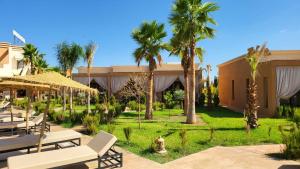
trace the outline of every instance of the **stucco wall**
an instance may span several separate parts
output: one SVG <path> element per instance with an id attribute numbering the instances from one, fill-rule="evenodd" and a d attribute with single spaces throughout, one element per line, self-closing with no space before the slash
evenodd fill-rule
<path id="1" fill-rule="evenodd" d="M 249 78 L 250 80 L 250 68 L 248 64 L 244 58 L 242 59 L 238 59 L 228 63 L 219 66 L 219 90 L 220 104 L 238 112 L 243 112 L 246 104 L 247 99 L 246 84 L 246 79 Z M 300 66 L 300 60 L 271 60 L 273 61 L 264 62 L 259 64 L 258 71 L 257 79 L 258 89 L 257 88 L 259 110 L 258 115 L 260 117 L 271 117 L 275 115 L 276 111 L 276 66 Z M 232 99 L 232 80 L 234 80 L 234 99 Z M 264 81 L 267 81 L 267 87 L 264 86 Z M 267 100 L 267 106 L 266 103 L 266 98 Z"/>

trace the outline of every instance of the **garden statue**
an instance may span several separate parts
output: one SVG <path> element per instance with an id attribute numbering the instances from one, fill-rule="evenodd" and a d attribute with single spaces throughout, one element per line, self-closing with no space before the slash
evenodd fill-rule
<path id="1" fill-rule="evenodd" d="M 155 140 L 156 147 L 155 151 L 160 154 L 168 153 L 167 152 L 165 148 L 165 144 L 164 140 L 161 136 Z"/>

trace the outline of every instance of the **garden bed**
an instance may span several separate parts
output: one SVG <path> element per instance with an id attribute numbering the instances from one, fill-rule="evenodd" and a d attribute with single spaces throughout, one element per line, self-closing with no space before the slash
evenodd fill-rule
<path id="1" fill-rule="evenodd" d="M 209 112 L 205 109 L 198 109 L 197 114 L 202 120 L 201 125 L 192 125 L 184 124 L 186 118 L 182 114 L 182 110 L 178 109 L 159 111 L 154 111 L 154 119 L 150 121 L 142 120 L 141 130 L 138 127 L 137 112 L 125 112 L 121 114 L 119 118 L 115 120 L 113 134 L 117 136 L 118 140 L 118 146 L 122 147 L 136 154 L 158 162 L 163 163 L 194 153 L 201 151 L 208 148 L 220 145 L 225 146 L 251 145 L 275 143 L 281 143 L 282 139 L 281 135 L 278 129 L 279 125 L 291 123 L 285 119 L 277 119 L 267 118 L 259 119 L 260 127 L 257 129 L 253 130 L 249 133 L 245 132 L 245 123 L 243 115 L 223 108 L 217 108 Z M 161 135 L 165 139 L 166 147 L 168 153 L 164 155 L 160 155 L 152 152 L 150 148 L 153 140 Z M 185 129 L 187 134 L 187 145 L 185 149 L 182 148 L 179 132 Z M 125 137 L 123 129 L 127 127 L 133 128 L 132 129 L 131 141 L 128 143 Z M 100 125 L 98 130 L 108 130 L 112 126 L 104 125 Z"/>

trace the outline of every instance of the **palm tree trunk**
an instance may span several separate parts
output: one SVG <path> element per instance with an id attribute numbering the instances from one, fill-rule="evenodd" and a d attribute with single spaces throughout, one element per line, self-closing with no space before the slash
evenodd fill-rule
<path id="1" fill-rule="evenodd" d="M 41 127 L 39 140 L 38 147 L 38 152 L 42 151 L 41 150 L 42 143 L 42 139 L 44 135 L 45 127 L 46 127 L 47 115 L 48 114 L 50 105 L 51 91 L 52 88 L 50 87 L 48 94 L 47 103 L 45 111 L 43 117 L 42 127 Z"/>
<path id="2" fill-rule="evenodd" d="M 152 101 L 153 95 L 153 71 L 150 71 L 148 79 L 148 88 L 147 95 L 146 104 L 146 108 L 145 119 L 149 120 L 152 119 L 152 103 L 153 99 Z"/>
<path id="3" fill-rule="evenodd" d="M 197 122 L 195 110 L 195 66 L 194 62 L 195 52 L 195 43 L 193 42 L 192 41 L 190 50 L 191 58 L 191 62 L 190 76 L 190 82 L 189 87 L 190 85 L 189 92 L 189 111 L 187 117 L 187 121 L 185 121 L 189 124 L 193 124 Z"/>
<path id="4" fill-rule="evenodd" d="M 189 85 L 188 70 L 185 70 L 184 73 L 184 115 L 187 115 L 189 108 Z"/>

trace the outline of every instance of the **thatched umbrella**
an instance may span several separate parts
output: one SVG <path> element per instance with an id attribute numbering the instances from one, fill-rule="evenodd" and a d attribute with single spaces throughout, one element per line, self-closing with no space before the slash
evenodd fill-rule
<path id="1" fill-rule="evenodd" d="M 24 82 L 15 81 L 11 80 L 5 80 L 5 77 L 4 79 L 0 79 L 0 89 L 3 90 L 10 90 L 11 94 L 13 90 L 26 89 L 27 89 L 27 93 L 32 93 L 30 92 L 36 90 L 40 91 L 49 90 L 50 88 L 50 86 L 48 85 L 39 84 L 35 84 Z M 30 94 L 26 96 L 28 96 L 28 102 L 26 112 L 26 132 L 28 135 L 29 127 L 28 123 L 29 119 L 29 107 L 31 100 Z M 11 107 L 10 111 L 11 115 L 11 122 L 13 122 L 13 114 L 12 103 L 12 99 L 11 102 Z"/>
<path id="2" fill-rule="evenodd" d="M 65 77 L 58 73 L 54 72 L 48 72 L 44 73 L 35 75 L 21 76 L 10 77 L 2 78 L 3 81 L 7 81 L 22 82 L 28 84 L 32 84 L 33 86 L 38 85 L 45 85 L 49 91 L 49 95 L 47 99 L 47 103 L 45 111 L 41 129 L 40 134 L 39 144 L 38 151 L 39 153 L 41 151 L 42 137 L 43 137 L 46 124 L 46 118 L 49 111 L 50 101 L 50 95 L 52 90 L 67 88 L 74 90 L 86 92 L 90 92 L 93 94 L 97 94 L 98 90 L 90 88 L 89 87 L 77 82 Z"/>

